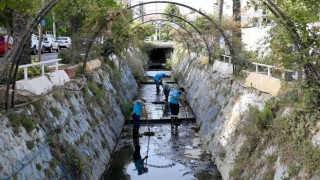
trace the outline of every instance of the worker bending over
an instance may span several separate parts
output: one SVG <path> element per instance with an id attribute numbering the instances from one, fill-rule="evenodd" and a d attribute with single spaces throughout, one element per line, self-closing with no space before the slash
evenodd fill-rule
<path id="1" fill-rule="evenodd" d="M 165 74 L 166 73 L 158 73 L 154 76 L 154 80 L 156 84 L 156 90 L 158 94 L 160 92 L 160 88 L 159 87 L 162 83 L 162 79 L 164 78 Z"/>

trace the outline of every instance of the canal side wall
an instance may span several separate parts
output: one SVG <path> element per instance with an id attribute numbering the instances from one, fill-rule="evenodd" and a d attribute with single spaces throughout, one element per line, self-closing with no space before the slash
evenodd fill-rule
<path id="1" fill-rule="evenodd" d="M 101 68 L 90 73 L 88 78 L 72 79 L 69 83 L 62 87 L 56 88 L 47 95 L 43 95 L 16 109 L 9 113 L 0 114 L 0 175 L 1 179 L 13 178 L 22 179 L 67 179 L 71 178 L 76 179 L 99 179 L 107 167 L 113 151 L 120 136 L 126 115 L 131 111 L 127 104 L 132 101 L 138 90 L 138 85 L 133 74 L 133 69 L 128 66 L 133 60 L 137 67 L 142 68 L 143 64 L 136 61 L 147 57 L 142 52 L 135 50 L 131 50 L 129 55 L 122 58 L 114 56 L 108 59 L 109 63 L 103 62 Z M 134 61 L 131 57 L 135 57 Z"/>
<path id="2" fill-rule="evenodd" d="M 212 155 L 213 160 L 216 164 L 224 180 L 225 179 L 230 179 L 230 173 L 232 170 L 234 162 L 245 140 L 243 136 L 238 133 L 242 124 L 248 120 L 250 107 L 255 107 L 262 111 L 267 101 L 273 97 L 271 95 L 251 88 L 246 88 L 243 81 L 232 79 L 232 69 L 230 69 L 228 64 L 217 61 L 213 64 L 204 64 L 195 54 L 187 55 L 182 55 L 176 52 L 173 57 L 173 70 L 174 76 L 179 80 L 179 85 L 184 87 L 187 92 L 187 98 L 197 117 L 197 124 L 200 129 L 199 132 L 206 148 Z M 266 169 L 262 167 L 256 174 L 256 178 L 263 175 Z M 280 178 L 283 172 L 283 168 L 278 162 L 277 169 Z M 260 162 L 265 160 L 262 152 Z"/>

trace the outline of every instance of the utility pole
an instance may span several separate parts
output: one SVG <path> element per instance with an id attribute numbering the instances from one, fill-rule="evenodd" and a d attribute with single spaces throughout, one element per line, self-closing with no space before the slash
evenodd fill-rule
<path id="1" fill-rule="evenodd" d="M 56 38 L 56 29 L 55 16 L 53 12 L 53 36 L 55 40 Z"/>
<path id="2" fill-rule="evenodd" d="M 42 45 L 42 23 L 39 23 L 38 26 L 38 32 L 39 36 L 37 37 L 39 37 L 38 42 L 38 61 L 40 62 L 41 61 L 41 57 Z"/>

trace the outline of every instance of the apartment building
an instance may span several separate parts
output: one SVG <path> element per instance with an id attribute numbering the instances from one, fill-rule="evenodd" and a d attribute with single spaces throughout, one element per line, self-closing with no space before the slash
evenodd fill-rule
<path id="1" fill-rule="evenodd" d="M 249 0 L 242 0 L 241 3 L 241 12 L 242 24 L 241 24 L 243 28 L 250 27 L 259 27 L 268 25 L 272 24 L 268 17 L 268 12 L 266 8 L 264 7 L 254 6 L 249 4 Z M 226 17 L 232 17 L 233 13 L 233 0 L 224 0 L 223 9 L 223 16 Z M 218 4 L 219 0 L 213 0 L 214 12 L 214 13 L 218 13 L 219 9 L 219 5 Z"/>
<path id="2" fill-rule="evenodd" d="M 249 0 L 241 0 L 241 23 L 243 36 L 242 34 L 242 40 L 247 50 L 254 50 L 263 51 L 268 48 L 263 42 L 265 37 L 268 36 L 268 30 L 272 27 L 272 23 L 268 17 L 269 13 L 265 7 L 254 6 L 249 4 Z M 224 0 L 223 7 L 223 17 L 231 18 L 233 14 L 233 0 Z M 219 13 L 219 0 L 213 0 L 214 13 Z"/>

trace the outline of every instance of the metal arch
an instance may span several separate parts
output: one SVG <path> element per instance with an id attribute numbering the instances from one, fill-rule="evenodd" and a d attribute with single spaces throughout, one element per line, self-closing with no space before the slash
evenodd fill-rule
<path id="1" fill-rule="evenodd" d="M 177 31 L 184 40 L 185 41 L 187 45 L 188 51 L 190 54 L 190 49 L 189 44 L 186 38 L 179 30 L 172 27 L 166 24 L 164 25 L 167 27 L 171 27 L 171 29 L 173 29 Z M 172 22 L 167 20 L 161 19 L 152 19 L 154 20 L 149 20 L 142 23 L 141 23 L 130 30 L 133 31 L 134 31 L 134 30 L 142 25 L 146 24 L 147 23 L 156 21 L 161 20 L 170 22 Z M 189 33 L 188 30 L 187 32 Z M 195 46 L 196 48 L 196 43 Z"/>
<path id="2" fill-rule="evenodd" d="M 192 33 L 185 28 L 185 27 L 178 23 L 165 19 L 152 19 L 150 20 L 149 20 L 139 24 L 139 25 L 133 28 L 132 30 L 140 26 L 141 25 L 142 25 L 149 22 L 158 21 L 164 21 L 173 23 L 177 25 L 187 32 L 192 39 L 196 48 L 197 48 L 197 43 L 194 39 Z M 181 32 L 176 29 L 174 30 L 176 30 L 181 33 Z M 186 38 L 185 41 L 187 41 Z M 171 27 L 170 25 L 169 27 Z"/>
<path id="3" fill-rule="evenodd" d="M 211 23 L 220 33 L 224 39 L 229 49 L 231 56 L 235 57 L 235 52 L 229 40 L 222 29 L 220 28 L 219 27 L 217 23 L 207 15 L 204 13 L 194 8 L 187 5 L 175 2 L 167 1 L 151 1 L 147 2 L 143 2 L 132 6 L 127 7 L 127 10 L 129 10 L 136 7 L 143 5 L 149 4 L 162 3 L 172 4 L 184 7 L 189 9 L 198 13 L 204 17 L 211 22 Z M 234 59 L 235 58 L 232 58 L 232 62 Z"/>
<path id="4" fill-rule="evenodd" d="M 200 35 L 204 42 L 209 55 L 209 61 L 211 58 L 211 52 L 209 48 L 209 46 L 206 40 L 203 35 L 198 28 L 188 21 L 183 18 L 182 18 L 178 16 L 166 13 L 148 13 L 150 14 L 145 14 L 135 18 L 129 22 L 127 23 L 123 26 L 122 27 L 119 31 L 117 31 L 116 35 L 123 29 L 135 20 L 141 17 L 152 15 L 156 15 L 157 14 L 162 15 L 166 15 L 174 17 L 183 21 L 190 25 L 192 28 L 196 30 L 199 35 Z"/>
<path id="5" fill-rule="evenodd" d="M 195 45 L 195 47 L 199 47 L 196 45 L 198 43 L 195 41 L 193 36 L 191 32 L 190 34 L 190 30 L 189 32 L 185 27 L 178 23 L 173 21 L 166 20 L 167 21 L 170 22 L 177 24 L 177 25 L 185 30 L 191 37 Z M 134 18 L 130 21 L 128 22 L 117 31 L 115 35 L 117 36 L 120 31 L 124 28 L 130 24 L 135 20 L 141 18 L 139 17 L 143 17 L 141 16 Z M 151 14 L 144 14 L 144 16 L 153 15 L 153 13 L 149 13 Z M 165 20 L 164 18 L 159 20 Z M 198 52 L 197 53 L 198 55 Z"/>

